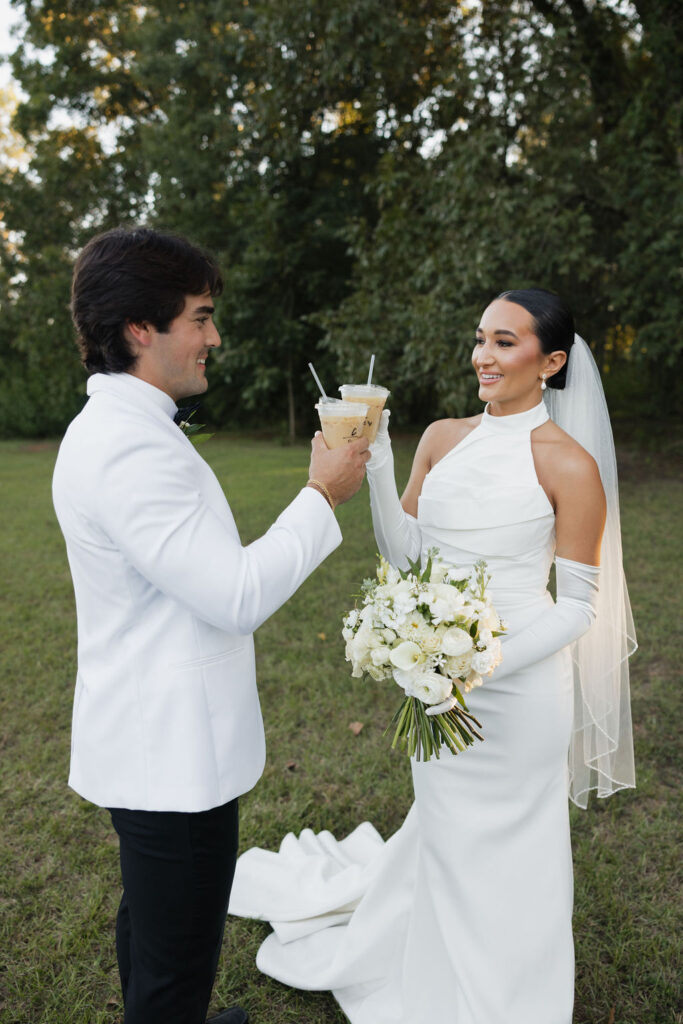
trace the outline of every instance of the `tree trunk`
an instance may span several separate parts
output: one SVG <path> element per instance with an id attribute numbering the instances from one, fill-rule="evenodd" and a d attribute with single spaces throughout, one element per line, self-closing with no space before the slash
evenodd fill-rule
<path id="1" fill-rule="evenodd" d="M 294 395 L 292 379 L 292 364 L 291 355 L 288 358 L 286 377 L 287 395 L 288 405 L 288 434 L 290 443 L 294 443 L 296 436 L 296 423 L 295 414 Z"/>

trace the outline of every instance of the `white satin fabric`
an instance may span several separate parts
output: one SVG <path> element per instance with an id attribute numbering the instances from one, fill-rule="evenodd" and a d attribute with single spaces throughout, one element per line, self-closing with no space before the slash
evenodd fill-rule
<path id="1" fill-rule="evenodd" d="M 287 835 L 278 854 L 252 849 L 239 859 L 230 907 L 233 914 L 269 920 L 275 929 L 259 950 L 257 967 L 286 984 L 305 989 L 331 989 L 352 1024 L 571 1024 L 573 1000 L 572 873 L 567 794 L 567 752 L 571 730 L 573 694 L 570 656 L 567 648 L 518 673 L 497 675 L 468 696 L 469 707 L 482 723 L 486 740 L 456 757 L 442 751 L 441 759 L 412 764 L 415 801 L 402 827 L 385 845 L 368 822 L 339 844 L 329 833 Z M 491 570 L 493 601 L 514 635 L 551 602 L 546 586 L 554 549 L 554 514 L 535 474 L 530 434 L 548 418 L 543 404 L 523 414 L 499 418 L 484 414 L 481 424 L 432 469 L 424 482 L 418 513 L 424 551 L 435 544 L 447 560 L 465 566 L 484 556 Z"/>

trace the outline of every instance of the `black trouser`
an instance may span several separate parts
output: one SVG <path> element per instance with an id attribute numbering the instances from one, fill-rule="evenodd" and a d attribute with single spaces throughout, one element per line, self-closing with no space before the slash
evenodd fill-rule
<path id="1" fill-rule="evenodd" d="M 120 858 L 123 888 L 116 929 L 117 954 L 125 1007 L 124 1024 L 204 1024 L 216 971 L 235 866 L 238 840 L 238 799 L 222 806 L 196 813 L 110 809 L 112 821 L 120 839 Z"/>

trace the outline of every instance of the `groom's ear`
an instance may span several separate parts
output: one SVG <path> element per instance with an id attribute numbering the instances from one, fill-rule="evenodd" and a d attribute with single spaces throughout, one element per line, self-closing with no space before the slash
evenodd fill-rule
<path id="1" fill-rule="evenodd" d="M 152 337 L 151 330 L 151 325 L 145 321 L 141 322 L 126 321 L 124 325 L 124 338 L 135 350 L 137 347 L 146 348 L 151 344 Z"/>

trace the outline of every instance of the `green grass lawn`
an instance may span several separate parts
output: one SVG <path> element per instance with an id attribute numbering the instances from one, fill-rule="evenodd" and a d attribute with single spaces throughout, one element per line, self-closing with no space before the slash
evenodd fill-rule
<path id="1" fill-rule="evenodd" d="M 87 804 L 67 788 L 71 708 L 75 669 L 75 619 L 71 583 L 62 539 L 51 507 L 50 484 L 57 444 L 0 443 L 0 482 L 2 585 L 0 592 L 0 780 L 3 813 L 0 834 L 0 1021 L 4 1024 L 109 1024 L 122 1021 L 114 942 L 114 921 L 120 893 L 116 842 L 106 811 Z M 638 788 L 572 813 L 576 885 L 575 922 L 577 973 L 575 1024 L 671 1024 L 683 1022 L 676 985 L 681 920 L 678 869 L 681 767 L 675 752 L 681 724 L 675 634 L 680 622 L 680 536 L 675 534 L 681 487 L 676 477 L 675 449 L 655 455 L 627 445 L 620 453 L 625 560 L 641 647 L 631 662 Z M 412 800 L 407 758 L 390 750 L 383 731 L 396 704 L 396 694 L 351 678 L 343 657 L 339 623 L 361 579 L 372 571 L 375 550 L 365 485 L 358 497 L 338 511 L 345 543 L 257 634 L 258 675 L 268 742 L 268 762 L 263 780 L 242 801 L 241 846 L 276 847 L 286 831 L 327 828 L 341 836 L 367 817 L 386 838 L 399 826 Z M 245 544 L 262 533 L 305 481 L 309 448 L 221 435 L 202 449 L 226 490 Z M 294 992 L 258 974 L 253 961 L 267 925 L 230 919 L 211 1009 L 239 1000 L 250 1009 L 254 1024 L 341 1024 L 345 1019 L 329 995 Z M 398 475 L 405 480 L 416 439 L 396 443 Z M 357 737 L 348 727 L 355 720 L 365 726 Z"/>

